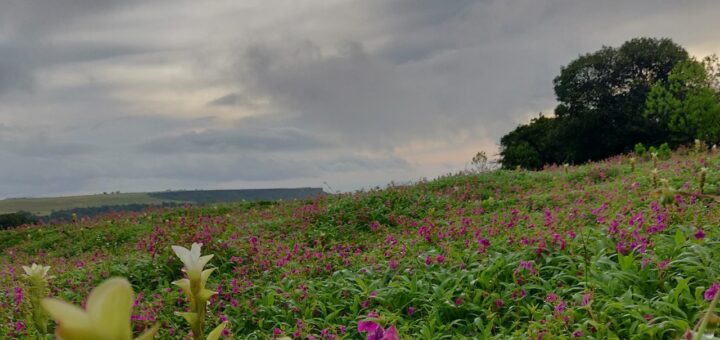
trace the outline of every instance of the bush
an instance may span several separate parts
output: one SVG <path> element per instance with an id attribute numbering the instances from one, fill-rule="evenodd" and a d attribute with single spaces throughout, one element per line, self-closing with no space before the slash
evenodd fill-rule
<path id="1" fill-rule="evenodd" d="M 636 155 L 641 157 L 645 155 L 646 151 L 647 151 L 645 147 L 642 143 L 637 143 L 634 147 L 635 153 L 638 154 Z"/>
<path id="2" fill-rule="evenodd" d="M 669 143 L 663 143 L 659 148 L 657 152 L 658 152 L 658 158 L 662 160 L 669 160 L 672 154 L 672 151 L 668 144 Z"/>
<path id="3" fill-rule="evenodd" d="M 37 218 L 29 212 L 19 211 L 19 212 L 7 214 L 0 214 L 0 230 L 20 226 L 26 224 L 32 224 L 37 222 Z"/>

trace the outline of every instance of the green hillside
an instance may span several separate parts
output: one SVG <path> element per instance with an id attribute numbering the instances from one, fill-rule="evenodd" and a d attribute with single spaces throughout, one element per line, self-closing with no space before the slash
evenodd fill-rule
<path id="1" fill-rule="evenodd" d="M 21 211 L 27 211 L 39 216 L 49 215 L 52 211 L 66 210 L 76 208 L 95 207 L 109 205 L 115 206 L 119 205 L 136 204 L 159 204 L 172 201 L 153 197 L 147 193 L 114 193 L 112 194 L 84 195 L 80 196 L 37 198 L 15 198 L 0 200 L 0 214 Z"/>
<path id="2" fill-rule="evenodd" d="M 0 214 L 12 213 L 19 211 L 26 211 L 39 216 L 45 216 L 52 212 L 80 208 L 107 206 L 120 206 L 133 204 L 156 205 L 164 203 L 209 203 L 230 202 L 244 200 L 271 200 L 309 198 L 323 193 L 321 188 L 293 188 L 291 189 L 254 189 L 232 190 L 208 190 L 174 191 L 143 193 L 116 193 L 61 197 L 37 198 L 16 198 L 0 200 Z"/>

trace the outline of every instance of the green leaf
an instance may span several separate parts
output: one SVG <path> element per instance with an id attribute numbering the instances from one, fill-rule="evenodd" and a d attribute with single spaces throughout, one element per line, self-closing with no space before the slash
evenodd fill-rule
<path id="1" fill-rule="evenodd" d="M 674 239 L 675 245 L 676 247 L 680 247 L 684 245 L 686 240 L 684 235 L 682 231 L 680 230 L 678 230 L 675 234 Z"/>

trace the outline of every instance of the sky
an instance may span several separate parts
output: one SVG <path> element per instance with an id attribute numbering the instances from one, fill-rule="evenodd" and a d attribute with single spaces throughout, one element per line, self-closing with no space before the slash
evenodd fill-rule
<path id="1" fill-rule="evenodd" d="M 182 189 L 322 187 L 346 191 L 434 177 L 464 169 L 479 150 L 496 156 L 500 137 L 541 112 L 551 114 L 556 104 L 551 80 L 575 57 L 637 37 L 669 37 L 697 57 L 720 52 L 720 1 L 639 0 L 635 1 L 521 0 L 302 0 L 152 0 L 1 0 L 0 5 L 0 198 Z"/>

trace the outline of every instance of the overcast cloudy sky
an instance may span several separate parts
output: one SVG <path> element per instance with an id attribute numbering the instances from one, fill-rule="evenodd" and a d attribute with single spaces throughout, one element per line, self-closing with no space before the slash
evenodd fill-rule
<path id="1" fill-rule="evenodd" d="M 541 111 L 550 113 L 555 105 L 551 82 L 563 66 L 579 55 L 638 36 L 670 37 L 697 56 L 720 52 L 720 0 L 694 1 L 388 0 L 231 0 L 1 0 L 0 5 L 0 198 L 8 197 L 170 189 L 320 186 L 327 181 L 334 189 L 347 190 L 435 176 L 462 169 L 479 149 L 495 154 L 500 136 Z"/>

